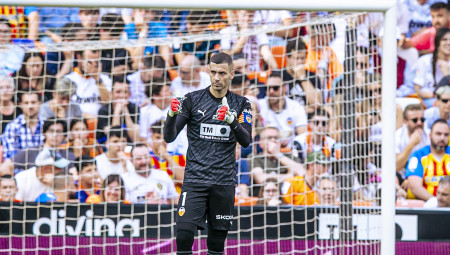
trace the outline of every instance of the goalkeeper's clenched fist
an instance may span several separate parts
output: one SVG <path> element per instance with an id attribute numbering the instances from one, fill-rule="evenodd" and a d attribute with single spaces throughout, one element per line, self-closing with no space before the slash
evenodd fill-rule
<path id="1" fill-rule="evenodd" d="M 171 101 L 171 106 L 170 104 L 168 115 L 171 117 L 173 117 L 181 112 L 181 108 L 182 100 L 184 99 L 180 98 L 173 98 Z"/>
<path id="2" fill-rule="evenodd" d="M 222 107 L 218 109 L 217 114 L 217 118 L 218 120 L 228 122 L 226 123 L 231 124 L 234 120 L 234 116 L 229 110 L 229 106 L 227 102 L 227 98 L 223 96 L 222 101 Z"/>

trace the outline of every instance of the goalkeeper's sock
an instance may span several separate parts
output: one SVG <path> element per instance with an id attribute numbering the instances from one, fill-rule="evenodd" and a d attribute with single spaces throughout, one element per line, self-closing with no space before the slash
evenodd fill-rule
<path id="1" fill-rule="evenodd" d="M 222 230 L 208 229 L 207 243 L 208 251 L 208 255 L 214 255 L 223 254 L 224 249 L 224 245 L 227 235 L 228 231 Z"/>

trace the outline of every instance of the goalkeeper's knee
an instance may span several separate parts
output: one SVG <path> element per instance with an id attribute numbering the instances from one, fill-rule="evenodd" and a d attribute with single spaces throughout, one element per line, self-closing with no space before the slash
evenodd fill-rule
<path id="1" fill-rule="evenodd" d="M 177 250 L 177 254 L 192 254 L 192 247 L 194 240 L 194 236 L 196 229 L 197 231 L 197 227 L 195 224 L 189 223 L 177 223 L 177 233 L 176 238 Z"/>
<path id="2" fill-rule="evenodd" d="M 207 243 L 208 251 L 208 255 L 216 255 L 223 254 L 224 248 L 225 239 L 226 239 L 228 231 L 224 230 L 220 230 L 208 229 Z"/>

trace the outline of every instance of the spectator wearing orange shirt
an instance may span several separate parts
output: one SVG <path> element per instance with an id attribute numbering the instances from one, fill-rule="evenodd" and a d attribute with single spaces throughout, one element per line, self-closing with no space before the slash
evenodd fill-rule
<path id="1" fill-rule="evenodd" d="M 335 26 L 332 22 L 327 24 L 317 24 L 309 27 L 308 32 L 310 39 L 306 60 L 305 69 L 316 74 L 323 83 L 322 88 L 324 91 L 324 100 L 327 101 L 329 91 L 334 79 L 342 74 L 344 70 L 343 65 L 340 63 L 336 54 L 330 46 L 330 42 L 335 38 L 336 31 Z"/>
<path id="2" fill-rule="evenodd" d="M 329 168 L 329 164 L 331 163 L 330 158 L 325 156 L 321 151 L 317 152 L 311 152 L 307 154 L 307 162 L 306 160 L 307 167 L 306 174 L 301 176 L 296 176 L 288 179 L 283 182 L 281 190 L 282 197 L 287 204 L 298 205 L 310 205 L 319 204 L 318 196 L 317 195 L 315 189 L 316 184 L 321 176 L 327 173 Z"/>

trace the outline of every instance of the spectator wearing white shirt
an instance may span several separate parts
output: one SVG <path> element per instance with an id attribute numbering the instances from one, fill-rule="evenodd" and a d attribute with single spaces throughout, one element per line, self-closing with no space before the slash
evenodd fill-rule
<path id="1" fill-rule="evenodd" d="M 60 172 L 69 165 L 70 161 L 64 158 L 58 153 L 45 147 L 38 155 L 35 161 L 36 166 L 27 170 L 21 172 L 16 175 L 16 179 L 18 190 L 16 194 L 16 199 L 25 202 L 35 202 L 38 197 L 43 193 L 49 193 L 53 192 L 54 180 L 54 175 Z"/>
<path id="2" fill-rule="evenodd" d="M 181 96 L 185 95 L 190 92 L 206 88 L 211 84 L 210 78 L 208 73 L 201 71 L 201 64 L 198 58 L 192 55 L 188 55 L 182 58 L 179 72 L 180 76 L 175 78 L 172 82 L 171 89 L 175 96 Z"/>
<path id="3" fill-rule="evenodd" d="M 450 126 L 450 86 L 446 85 L 438 88 L 435 93 L 437 101 L 436 102 L 436 106 L 434 106 L 425 110 L 424 114 L 425 120 L 425 125 L 424 125 L 426 129 L 430 129 L 432 125 L 435 121 L 439 119 L 445 119 Z"/>
<path id="4" fill-rule="evenodd" d="M 283 148 L 291 145 L 292 139 L 295 135 L 303 134 L 306 131 L 307 117 L 304 107 L 294 100 L 290 99 L 286 96 L 287 87 L 281 77 L 281 73 L 277 71 L 273 71 L 267 82 L 267 90 L 265 98 L 258 100 L 263 126 L 268 127 L 275 127 L 279 129 L 281 138 L 281 144 Z"/>
<path id="5" fill-rule="evenodd" d="M 101 73 L 102 68 L 100 63 L 100 52 L 96 50 L 86 50 L 81 52 L 77 52 L 75 55 L 78 63 L 73 72 L 65 76 L 67 78 L 71 80 L 76 86 L 76 91 L 72 98 L 72 102 L 79 105 L 84 116 L 90 118 L 97 116 L 98 111 L 101 107 L 103 102 L 108 102 L 110 99 L 110 93 L 112 86 L 112 82 L 110 78 L 104 74 Z"/>
<path id="6" fill-rule="evenodd" d="M 146 141 L 149 137 L 150 132 L 149 131 L 150 127 L 156 122 L 166 118 L 167 112 L 171 102 L 172 94 L 170 89 L 170 85 L 166 83 L 153 83 L 150 92 L 150 99 L 151 103 L 146 105 L 140 109 L 140 136 Z"/>
<path id="7" fill-rule="evenodd" d="M 128 159 L 124 153 L 124 147 L 127 142 L 127 138 L 126 131 L 116 126 L 110 129 L 108 133 L 107 140 L 105 143 L 107 150 L 108 151 L 95 157 L 97 167 L 100 177 L 104 180 L 108 175 L 115 174 L 120 174 L 128 172 L 134 172 L 134 168 L 132 164 Z"/>
<path id="8" fill-rule="evenodd" d="M 450 75 L 450 66 L 449 62 L 450 58 L 450 29 L 446 28 L 442 28 L 437 31 L 435 38 L 435 49 L 433 53 L 425 55 L 419 58 L 415 70 L 415 76 L 413 82 L 415 91 L 427 107 L 431 107 L 434 103 L 436 99 L 435 98 L 434 91 L 439 81 L 445 76 Z"/>
<path id="9" fill-rule="evenodd" d="M 407 106 L 403 112 L 403 126 L 396 131 L 396 170 L 401 172 L 404 177 L 404 169 L 409 158 L 411 154 L 425 146 L 430 144 L 429 135 L 424 129 L 424 110 L 422 104 L 412 104 Z"/>
<path id="10" fill-rule="evenodd" d="M 259 26 L 259 25 L 268 26 L 279 26 L 281 25 L 286 26 L 292 24 L 292 15 L 290 11 L 284 10 L 261 10 L 259 11 L 255 11 L 253 19 L 253 24 Z M 271 46 L 276 45 L 282 45 L 284 38 L 291 37 L 292 35 L 292 30 L 282 30 L 274 32 L 274 34 L 269 36 L 271 42 L 270 44 Z"/>
<path id="11" fill-rule="evenodd" d="M 152 169 L 151 163 L 150 150 L 145 144 L 137 144 L 131 152 L 133 162 L 136 172 L 129 172 L 121 175 L 124 181 L 126 194 L 127 199 L 132 203 L 170 203 L 172 204 L 177 203 L 178 194 L 173 181 L 169 175 L 163 170 Z"/>
<path id="12" fill-rule="evenodd" d="M 129 101 L 139 106 L 141 106 L 146 100 L 148 96 L 147 91 L 149 86 L 155 81 L 161 82 L 165 80 L 163 79 L 170 76 L 166 75 L 165 66 L 165 61 L 159 56 L 147 56 L 143 58 L 143 60 L 140 69 L 136 72 L 127 76 L 130 86 L 130 96 Z"/>

